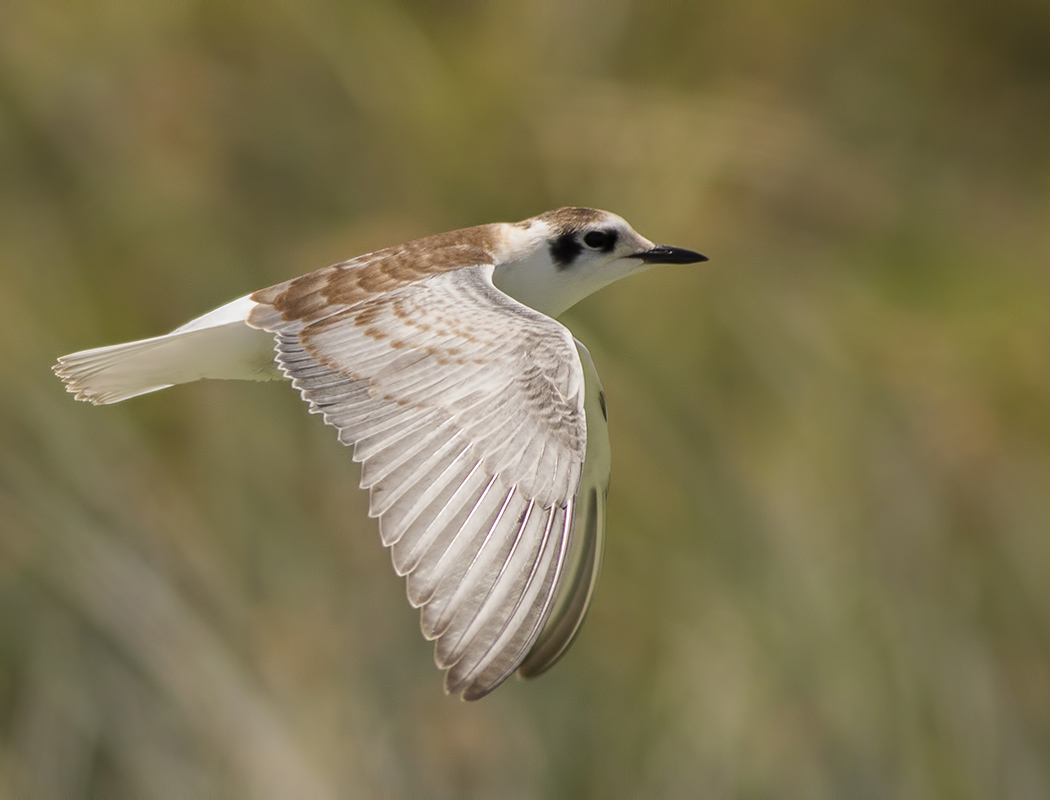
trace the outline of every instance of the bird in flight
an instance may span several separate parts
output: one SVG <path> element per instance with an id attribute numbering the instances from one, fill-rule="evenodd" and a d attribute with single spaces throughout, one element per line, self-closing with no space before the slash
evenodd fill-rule
<path id="1" fill-rule="evenodd" d="M 237 299 L 163 336 L 63 355 L 53 369 L 77 399 L 103 405 L 201 378 L 267 380 L 284 377 L 353 451 L 384 546 L 390 548 L 395 571 L 406 578 L 409 602 L 421 611 L 421 632 L 435 643 L 435 662 L 445 673 L 445 691 L 473 701 L 492 691 L 513 673 L 532 678 L 553 666 L 575 639 L 590 603 L 601 564 L 610 461 L 605 397 L 589 353 L 556 318 L 580 300 L 612 282 L 658 264 L 686 264 L 707 260 L 697 252 L 649 242 L 617 214 L 572 206 L 550 211 L 517 223 L 495 223 L 434 235 L 353 258 Z"/>

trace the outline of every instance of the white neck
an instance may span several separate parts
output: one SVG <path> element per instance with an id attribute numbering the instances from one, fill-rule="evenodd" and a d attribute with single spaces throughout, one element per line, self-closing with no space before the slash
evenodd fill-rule
<path id="1" fill-rule="evenodd" d="M 628 269 L 605 268 L 597 271 L 584 269 L 561 269 L 554 264 L 548 246 L 550 231 L 546 223 L 537 223 L 526 229 L 509 224 L 504 230 L 505 256 L 495 267 L 493 281 L 497 288 L 522 303 L 544 314 L 555 318 L 592 293 L 634 270 Z M 615 262 L 627 266 L 626 261 Z"/>

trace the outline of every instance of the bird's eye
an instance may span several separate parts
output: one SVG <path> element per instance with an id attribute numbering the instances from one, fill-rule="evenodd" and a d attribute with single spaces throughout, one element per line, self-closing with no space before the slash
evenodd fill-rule
<path id="1" fill-rule="evenodd" d="M 617 236 L 616 231 L 598 230 L 594 230 L 586 233 L 583 238 L 584 244 L 590 248 L 607 252 L 612 250 L 615 245 Z"/>

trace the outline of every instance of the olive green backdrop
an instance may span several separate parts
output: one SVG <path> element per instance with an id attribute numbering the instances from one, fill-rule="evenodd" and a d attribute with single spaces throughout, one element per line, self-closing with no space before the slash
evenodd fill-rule
<path id="1" fill-rule="evenodd" d="M 13 798 L 667 797 L 672 798 L 1033 798 L 1050 796 L 1050 9 L 1040 0 L 897 2 L 818 0 L 438 2 L 6 0 L 0 11 L 0 795 Z M 649 238 L 706 252 L 709 264 L 658 269 L 603 290 L 565 317 L 591 349 L 608 393 L 614 462 L 605 571 L 583 636 L 553 672 L 530 684 L 513 680 L 477 705 L 448 699 L 367 511 L 350 454 L 285 385 L 199 383 L 102 409 L 74 402 L 48 370 L 59 353 L 158 334 L 244 293 L 377 247 L 465 225 L 523 218 L 567 203 L 613 209 Z"/>

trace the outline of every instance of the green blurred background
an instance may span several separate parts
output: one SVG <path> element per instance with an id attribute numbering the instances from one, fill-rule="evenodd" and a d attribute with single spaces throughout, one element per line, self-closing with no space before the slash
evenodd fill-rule
<path id="1" fill-rule="evenodd" d="M 632 2 L 628 0 L 273 2 L 6 0 L 0 11 L 0 796 L 16 798 L 567 797 L 1050 798 L 1050 4 L 1041 0 Z M 567 203 L 613 209 L 649 238 L 704 251 L 710 264 L 657 270 L 605 289 L 565 317 L 591 349 L 609 395 L 614 464 L 604 576 L 583 635 L 565 660 L 537 682 L 512 681 L 476 705 L 448 698 L 367 510 L 349 454 L 286 385 L 200 383 L 100 409 L 72 401 L 49 370 L 57 354 L 162 333 L 241 294 L 380 246 L 466 225 L 523 218 Z"/>

